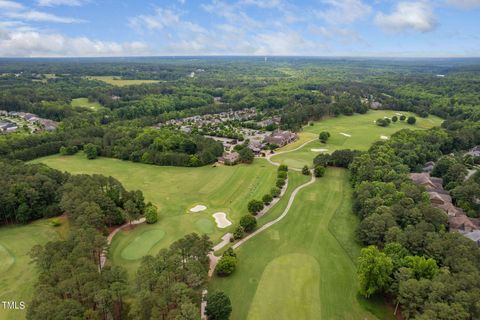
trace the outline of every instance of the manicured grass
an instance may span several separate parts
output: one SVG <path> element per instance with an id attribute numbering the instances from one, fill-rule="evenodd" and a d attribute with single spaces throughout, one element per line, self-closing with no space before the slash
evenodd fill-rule
<path id="1" fill-rule="evenodd" d="M 329 168 L 325 176 L 312 185 L 299 192 L 289 213 L 282 221 L 247 242 L 236 250 L 239 262 L 235 273 L 227 278 L 214 278 L 210 285 L 209 291 L 220 290 L 226 292 L 232 301 L 233 311 L 231 319 L 334 319 L 373 319 L 377 317 L 390 318 L 384 304 L 366 301 L 358 297 L 355 262 L 360 249 L 353 236 L 358 221 L 351 211 L 352 193 L 348 180 L 348 171 L 341 169 Z"/>
<path id="2" fill-rule="evenodd" d="M 68 221 L 64 218 L 56 218 L 63 222 L 61 226 L 55 227 L 51 225 L 50 220 L 40 220 L 24 226 L 6 226 L 0 227 L 0 301 L 13 301 L 29 303 L 32 297 L 34 284 L 37 279 L 37 272 L 34 264 L 31 264 L 29 253 L 32 247 L 39 244 L 42 245 L 48 242 L 60 239 L 66 237 L 68 230 Z M 26 310 L 20 310 L 8 311 L 3 309 L 3 305 L 0 305 L 0 319 L 4 320 L 9 320 L 24 319 L 26 315 Z"/>
<path id="3" fill-rule="evenodd" d="M 115 86 L 122 86 L 137 85 L 144 84 L 157 83 L 161 81 L 157 80 L 125 80 L 120 77 L 110 76 L 91 76 L 86 78 L 96 80 L 102 81 Z"/>
<path id="4" fill-rule="evenodd" d="M 36 160 L 57 169 L 74 173 L 101 174 L 117 178 L 129 190 L 139 189 L 143 191 L 146 201 L 150 201 L 159 208 L 159 223 L 152 225 L 141 225 L 130 231 L 122 231 L 115 236 L 110 251 L 113 262 L 127 267 L 132 274 L 137 268 L 141 254 L 155 254 L 186 234 L 196 232 L 200 234 L 207 233 L 215 243 L 226 233 L 233 230 L 234 226 L 247 211 L 247 203 L 253 198 L 259 199 L 274 186 L 276 177 L 276 168 L 263 159 L 257 159 L 252 165 L 224 166 L 207 166 L 199 168 L 161 167 L 106 158 L 88 160 L 80 153 L 74 156 L 52 156 Z M 217 228 L 212 213 L 225 212 L 234 225 L 224 229 Z M 188 210 L 198 204 L 207 206 L 207 210 L 197 213 L 192 213 Z M 135 248 L 142 253 L 137 255 Z M 132 247 L 132 242 L 137 244 Z"/>
<path id="5" fill-rule="evenodd" d="M 321 121 L 315 122 L 313 126 L 307 125 L 300 134 L 300 141 L 278 150 L 278 152 L 287 151 L 294 149 L 309 140 L 316 139 L 299 150 L 271 157 L 272 161 L 283 163 L 296 168 L 300 168 L 305 165 L 312 166 L 313 159 L 319 152 L 312 151 L 312 149 L 328 149 L 328 153 L 340 149 L 348 149 L 367 150 L 373 142 L 381 140 L 381 136 L 389 137 L 394 133 L 404 128 L 415 129 L 427 129 L 436 126 L 440 126 L 443 120 L 434 116 L 430 116 L 427 118 L 421 118 L 416 115 L 417 123 L 413 126 L 403 122 L 392 123 L 389 127 L 379 127 L 373 122 L 380 118 L 386 117 L 390 118 L 398 113 L 395 111 L 386 110 L 376 111 L 371 110 L 366 115 L 342 116 L 330 118 Z M 323 144 L 317 139 L 320 132 L 325 131 L 330 132 L 331 136 L 327 143 Z M 407 116 L 413 115 L 412 113 L 404 112 L 398 112 Z M 341 134 L 343 133 L 352 136 L 350 137 Z"/>
<path id="6" fill-rule="evenodd" d="M 78 98 L 76 99 L 72 99 L 71 104 L 72 107 L 79 107 L 89 109 L 95 111 L 97 111 L 103 108 L 101 104 L 97 102 L 91 102 L 87 99 L 89 98 Z"/>

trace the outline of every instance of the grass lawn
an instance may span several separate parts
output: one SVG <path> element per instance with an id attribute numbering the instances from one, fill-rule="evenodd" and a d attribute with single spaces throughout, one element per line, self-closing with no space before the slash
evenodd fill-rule
<path id="1" fill-rule="evenodd" d="M 269 164 L 266 160 L 258 159 L 251 165 L 225 166 L 193 168 L 169 167 L 161 167 L 106 158 L 88 160 L 80 153 L 74 156 L 52 156 L 36 160 L 59 170 L 75 173 L 100 174 L 117 178 L 129 190 L 139 189 L 143 191 L 146 201 L 150 201 L 159 207 L 159 223 L 152 225 L 141 225 L 130 231 L 122 231 L 115 236 L 110 251 L 113 262 L 124 266 L 131 272 L 135 271 L 142 255 L 155 254 L 186 234 L 193 232 L 208 234 L 214 242 L 218 242 L 224 234 L 234 229 L 234 225 L 225 229 L 218 229 L 212 214 L 219 212 L 227 212 L 227 218 L 235 224 L 247 213 L 247 203 L 253 198 L 259 199 L 274 186 L 277 168 Z M 205 205 L 207 210 L 197 213 L 190 213 L 189 209 L 197 205 Z"/>
<path id="2" fill-rule="evenodd" d="M 157 80 L 125 80 L 120 77 L 112 76 L 89 76 L 88 79 L 97 80 L 102 81 L 115 86 L 122 86 L 137 85 L 144 84 L 157 83 L 161 81 Z"/>
<path id="3" fill-rule="evenodd" d="M 384 304 L 366 301 L 358 296 L 355 264 L 360 248 L 354 240 L 354 231 L 358 223 L 357 218 L 351 213 L 352 193 L 348 180 L 348 172 L 342 169 L 328 168 L 325 177 L 318 180 L 315 184 L 300 191 L 288 215 L 280 222 L 256 237 L 250 240 L 236 250 L 239 261 L 237 269 L 233 275 L 227 278 L 214 278 L 210 285 L 209 291 L 220 290 L 226 292 L 232 301 L 233 311 L 231 319 L 246 319 L 250 320 L 265 319 L 389 319 L 389 312 Z"/>
<path id="4" fill-rule="evenodd" d="M 77 107 L 86 108 L 95 111 L 97 111 L 103 108 L 103 107 L 100 103 L 96 102 L 91 102 L 87 99 L 89 98 L 78 98 L 76 99 L 72 99 L 71 104 L 72 107 Z"/>
<path id="5" fill-rule="evenodd" d="M 8 226 L 0 227 L 0 301 L 24 301 L 28 303 L 32 297 L 33 286 L 37 279 L 37 273 L 34 265 L 30 263 L 31 260 L 28 254 L 33 246 L 39 244 L 43 245 L 49 241 L 57 240 L 65 237 L 68 231 L 68 221 L 64 218 L 57 218 L 62 221 L 62 225 L 57 227 L 53 227 L 48 220 L 40 220 L 27 225 L 19 226 Z M 4 310 L 2 305 L 0 308 L 0 319 L 11 320 L 24 319 L 26 314 L 25 310 L 10 311 Z"/>
<path id="6" fill-rule="evenodd" d="M 312 166 L 313 158 L 320 153 L 319 149 L 328 149 L 324 152 L 332 152 L 339 149 L 348 149 L 367 150 L 373 142 L 380 140 L 382 136 L 389 137 L 394 133 L 402 129 L 408 128 L 415 129 L 427 129 L 436 126 L 440 126 L 443 120 L 437 117 L 431 115 L 427 118 L 421 118 L 417 116 L 417 123 L 413 126 L 401 121 L 384 128 L 378 126 L 373 122 L 379 118 L 390 117 L 397 114 L 397 112 L 388 110 L 375 111 L 371 110 L 366 115 L 342 116 L 326 119 L 321 121 L 315 122 L 313 126 L 305 126 L 300 135 L 300 140 L 277 151 L 280 152 L 293 150 L 309 140 L 315 139 L 316 140 L 295 151 L 278 155 L 271 158 L 272 161 L 286 164 L 291 167 L 300 168 L 306 165 Z M 321 131 L 326 131 L 330 132 L 331 136 L 327 143 L 323 144 L 318 140 L 318 136 Z M 407 116 L 412 115 L 412 113 L 404 112 L 399 112 Z"/>

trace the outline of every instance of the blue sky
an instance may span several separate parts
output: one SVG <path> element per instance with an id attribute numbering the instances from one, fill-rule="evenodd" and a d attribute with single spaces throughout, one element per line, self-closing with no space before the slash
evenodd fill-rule
<path id="1" fill-rule="evenodd" d="M 0 0 L 0 56 L 26 57 L 39 56 L 127 56 L 150 55 L 260 55 L 343 56 L 432 57 L 480 57 L 480 0 L 431 0 L 409 1 L 377 0 L 217 0 L 128 1 L 116 0 Z"/>

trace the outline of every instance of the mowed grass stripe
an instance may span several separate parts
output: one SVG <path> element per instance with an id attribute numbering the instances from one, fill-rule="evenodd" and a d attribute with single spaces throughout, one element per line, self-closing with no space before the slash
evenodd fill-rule
<path id="1" fill-rule="evenodd" d="M 263 306 L 262 315 L 267 315 L 273 319 L 292 319 L 291 315 L 295 314 L 295 319 L 375 319 L 374 315 L 364 309 L 357 295 L 356 269 L 349 252 L 344 250 L 345 246 L 355 248 L 354 253 L 358 253 L 358 245 L 346 234 L 352 233 L 358 222 L 351 212 L 351 189 L 348 182 L 348 171 L 329 167 L 325 177 L 318 180 L 315 184 L 300 191 L 288 215 L 276 225 L 246 243 L 238 249 L 239 266 L 234 274 L 228 278 L 215 278 L 209 290 L 223 290 L 231 297 L 233 305 L 232 319 L 257 319 L 260 311 L 255 311 L 259 306 Z M 308 270 L 315 269 L 310 261 L 315 260 L 319 267 L 318 280 L 314 272 L 297 272 L 293 261 L 285 270 L 276 270 L 276 264 L 270 265 L 274 261 L 282 261 L 292 256 L 301 255 L 309 266 Z M 313 300 L 299 308 L 293 302 L 295 293 L 303 288 L 315 296 L 314 290 L 309 286 L 313 283 L 318 292 L 319 307 Z M 336 223 L 338 218 L 338 229 L 346 228 L 349 232 L 332 234 L 328 225 Z M 369 309 L 379 314 L 385 314 L 383 305 L 369 305 Z M 285 279 L 296 278 L 298 287 L 292 285 Z M 343 216 L 353 216 L 353 220 Z M 267 270 L 274 270 L 269 275 Z"/>

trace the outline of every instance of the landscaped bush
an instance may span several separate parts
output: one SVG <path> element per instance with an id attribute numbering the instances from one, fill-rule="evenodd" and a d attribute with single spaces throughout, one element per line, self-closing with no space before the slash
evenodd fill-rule
<path id="1" fill-rule="evenodd" d="M 245 232 L 244 228 L 240 225 L 236 227 L 233 233 L 233 239 L 237 240 L 243 238 L 245 234 Z"/>
<path id="2" fill-rule="evenodd" d="M 326 169 L 324 166 L 320 166 L 320 165 L 315 167 L 314 172 L 315 177 L 323 177 L 325 173 Z"/>
<path id="3" fill-rule="evenodd" d="M 279 197 L 280 193 L 281 195 L 281 189 L 277 187 L 274 187 L 272 188 L 270 193 L 272 197 L 276 198 Z"/>
<path id="4" fill-rule="evenodd" d="M 153 224 L 157 222 L 158 220 L 158 211 L 155 205 L 154 205 L 150 203 L 146 206 L 145 211 L 146 224 Z"/>
<path id="5" fill-rule="evenodd" d="M 78 151 L 78 147 L 76 146 L 67 146 L 69 147 L 62 146 L 60 149 L 60 154 L 63 155 L 73 155 L 77 153 Z"/>
<path id="6" fill-rule="evenodd" d="M 308 166 L 305 165 L 302 169 L 302 174 L 305 175 L 310 175 L 310 171 L 308 167 Z"/>
<path id="7" fill-rule="evenodd" d="M 286 179 L 278 178 L 280 179 L 277 179 L 276 185 L 278 188 L 282 188 L 286 183 Z"/>
<path id="8" fill-rule="evenodd" d="M 244 230 L 244 231 L 249 233 L 253 231 L 256 227 L 257 226 L 257 222 L 256 218 L 251 215 L 244 215 L 240 220 L 240 225 Z"/>
<path id="9" fill-rule="evenodd" d="M 237 260 L 235 257 L 227 255 L 223 255 L 219 262 L 218 263 L 215 269 L 217 275 L 222 276 L 228 276 L 234 272 L 236 268 Z"/>
<path id="10" fill-rule="evenodd" d="M 277 174 L 277 178 L 287 179 L 288 173 L 285 171 L 279 171 Z"/>
<path id="11" fill-rule="evenodd" d="M 264 208 L 264 204 L 262 201 L 256 200 L 251 200 L 248 204 L 248 210 L 251 214 L 255 215 L 259 212 Z"/>
<path id="12" fill-rule="evenodd" d="M 269 205 L 272 201 L 273 199 L 272 195 L 268 194 L 267 194 L 263 196 L 262 201 L 263 201 L 265 205 Z"/>

